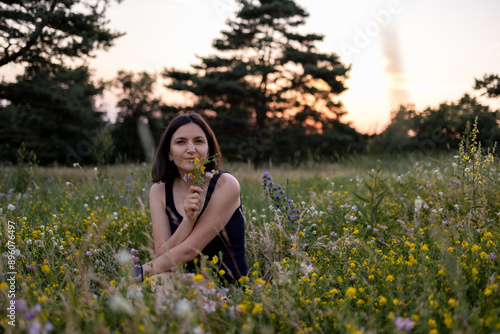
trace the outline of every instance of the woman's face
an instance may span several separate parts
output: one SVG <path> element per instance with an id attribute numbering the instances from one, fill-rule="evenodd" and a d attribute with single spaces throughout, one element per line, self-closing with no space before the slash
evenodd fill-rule
<path id="1" fill-rule="evenodd" d="M 170 145 L 169 155 L 169 159 L 171 158 L 179 170 L 180 175 L 193 170 L 194 167 L 193 162 L 195 158 L 204 159 L 208 157 L 209 153 L 209 148 L 206 136 L 204 132 L 200 126 L 192 122 L 179 127 L 172 137 Z"/>

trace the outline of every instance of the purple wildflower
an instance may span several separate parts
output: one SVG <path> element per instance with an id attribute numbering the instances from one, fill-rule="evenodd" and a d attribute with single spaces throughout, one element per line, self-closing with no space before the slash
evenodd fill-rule
<path id="1" fill-rule="evenodd" d="M 395 326 L 396 326 L 398 330 L 405 331 L 411 331 L 413 328 L 415 324 L 416 323 L 410 320 L 411 319 L 398 317 L 395 320 Z"/>

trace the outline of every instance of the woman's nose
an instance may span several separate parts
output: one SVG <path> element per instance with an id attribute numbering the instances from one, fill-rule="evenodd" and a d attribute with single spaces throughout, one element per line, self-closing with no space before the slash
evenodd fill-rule
<path id="1" fill-rule="evenodd" d="M 194 143 L 190 142 L 189 142 L 187 146 L 188 151 L 191 152 L 195 151 L 195 148 Z"/>

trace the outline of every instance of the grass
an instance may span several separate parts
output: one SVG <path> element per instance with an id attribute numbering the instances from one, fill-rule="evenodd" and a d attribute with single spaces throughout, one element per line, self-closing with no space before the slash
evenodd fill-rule
<path id="1" fill-rule="evenodd" d="M 162 299 L 153 294 L 150 280 L 127 289 L 131 256 L 142 262 L 150 260 L 153 248 L 148 206 L 149 166 L 130 165 L 82 168 L 1 167 L 0 206 L 0 231 L 3 241 L 9 238 L 9 225 L 13 226 L 15 248 L 2 242 L 2 279 L 0 286 L 1 305 L 10 305 L 9 259 L 15 261 L 15 328 L 10 325 L 9 311 L 3 306 L 0 318 L 3 330 L 15 332 L 149 333 L 154 332 L 207 333 L 449 333 L 491 333 L 500 331 L 500 268 L 498 254 L 500 242 L 500 220 L 499 163 L 486 154 L 479 157 L 470 152 L 460 152 L 460 156 L 390 158 L 378 164 L 374 157 L 361 157 L 337 164 L 323 164 L 297 169 L 282 166 L 253 170 L 246 165 L 228 164 L 226 168 L 240 180 L 246 228 L 248 276 L 241 279 L 242 287 L 221 288 L 213 278 L 217 259 L 205 259 L 203 276 L 175 277 L 175 291 Z M 273 176 L 263 187 L 263 172 Z"/>

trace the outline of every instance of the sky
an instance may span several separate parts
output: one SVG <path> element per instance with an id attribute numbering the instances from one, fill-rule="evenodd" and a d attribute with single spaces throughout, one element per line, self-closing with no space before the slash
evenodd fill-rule
<path id="1" fill-rule="evenodd" d="M 457 101 L 465 92 L 479 97 L 482 103 L 489 104 L 495 109 L 500 108 L 498 101 L 480 97 L 480 93 L 473 90 L 474 78 L 480 78 L 486 73 L 500 73 L 500 0 L 295 0 L 311 14 L 299 32 L 320 33 L 325 36 L 324 41 L 317 44 L 319 51 L 338 54 L 343 62 L 352 66 L 346 85 L 349 89 L 339 96 L 348 114 L 343 120 L 350 121 L 358 131 L 366 133 L 380 132 L 389 123 L 391 111 L 397 109 L 400 104 L 413 104 L 418 111 L 430 107 L 437 107 L 439 103 Z M 96 77 L 108 80 L 116 76 L 118 70 L 161 72 L 165 67 L 188 70 L 191 65 L 199 63 L 195 55 L 206 56 L 215 53 L 210 44 L 226 26 L 226 21 L 238 8 L 234 0 L 123 0 L 120 4 L 112 3 L 107 16 L 111 29 L 127 33 L 107 51 L 98 51 L 89 63 Z M 163 102 L 183 103 L 182 96 L 163 92 Z M 112 111 L 115 101 L 108 95 L 102 104 L 104 108 Z"/>

